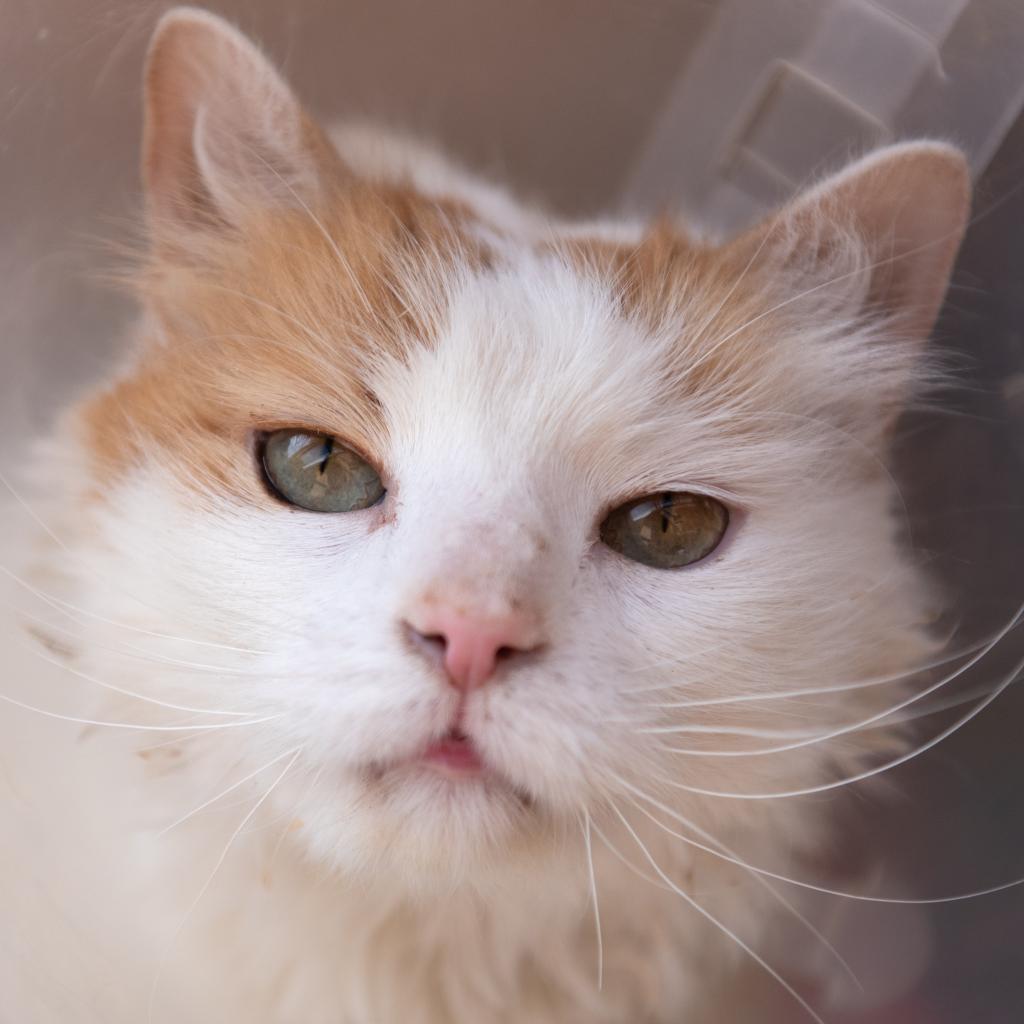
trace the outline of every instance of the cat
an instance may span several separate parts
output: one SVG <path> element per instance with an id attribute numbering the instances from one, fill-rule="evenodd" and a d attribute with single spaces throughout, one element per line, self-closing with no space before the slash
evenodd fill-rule
<path id="1" fill-rule="evenodd" d="M 331 134 L 315 123 L 259 49 L 217 15 L 179 7 L 160 20 L 147 57 L 143 151 L 148 246 L 130 280 L 141 309 L 129 357 L 67 413 L 34 461 L 29 532 L 6 531 L 1 564 L 18 620 L 6 623 L 2 732 L 0 1020 L 20 1024 L 244 1021 L 260 1024 L 633 1024 L 727 1019 L 715 997 L 750 968 L 782 987 L 794 1019 L 823 1019 L 769 938 L 795 893 L 743 864 L 789 876 L 837 840 L 830 804 L 803 795 L 843 788 L 908 751 L 904 729 L 872 728 L 944 654 L 931 626 L 942 600 L 902 546 L 885 455 L 897 416 L 942 377 L 926 346 L 969 213 L 969 173 L 956 148 L 930 141 L 895 144 L 855 161 L 733 240 L 704 239 L 673 221 L 560 223 L 421 147 L 364 128 Z"/>

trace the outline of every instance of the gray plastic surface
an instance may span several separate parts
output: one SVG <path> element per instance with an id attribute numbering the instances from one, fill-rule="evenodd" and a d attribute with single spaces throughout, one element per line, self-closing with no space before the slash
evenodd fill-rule
<path id="1" fill-rule="evenodd" d="M 983 171 L 1024 103 L 1024 7 L 1012 0 L 803 0 L 727 1 L 720 5 L 693 58 L 685 66 L 625 184 L 622 199 L 629 208 L 678 207 L 714 230 L 736 229 L 794 192 L 800 185 L 854 154 L 899 137 L 921 136 L 947 139 L 964 148 L 976 176 Z"/>

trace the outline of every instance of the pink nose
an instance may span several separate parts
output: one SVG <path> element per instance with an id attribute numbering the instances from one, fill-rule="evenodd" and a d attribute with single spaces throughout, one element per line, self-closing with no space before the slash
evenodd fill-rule
<path id="1" fill-rule="evenodd" d="M 419 649 L 439 662 L 443 667 L 451 684 L 459 689 L 468 690 L 481 686 L 494 674 L 498 663 L 535 649 L 539 643 L 536 626 L 530 616 L 513 612 L 498 616 L 485 617 L 441 605 L 433 605 L 409 616 L 408 624 L 411 638 Z"/>

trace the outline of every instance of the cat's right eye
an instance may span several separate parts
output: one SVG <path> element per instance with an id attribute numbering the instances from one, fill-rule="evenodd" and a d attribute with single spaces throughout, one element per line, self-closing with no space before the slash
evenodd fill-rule
<path id="1" fill-rule="evenodd" d="M 727 507 L 719 501 L 707 495 L 687 492 L 665 492 L 636 499 L 612 511 L 601 524 L 600 537 L 607 546 L 630 559 L 655 568 L 671 569 L 684 567 L 705 558 L 719 545 L 728 527 L 729 515 Z"/>
<path id="2" fill-rule="evenodd" d="M 271 432 L 263 442 L 262 463 L 268 483 L 279 496 L 290 503 L 307 510 L 326 513 L 352 512 L 367 508 L 379 502 L 385 494 L 385 489 L 378 473 L 364 458 L 331 436 L 295 429 L 285 429 Z"/>

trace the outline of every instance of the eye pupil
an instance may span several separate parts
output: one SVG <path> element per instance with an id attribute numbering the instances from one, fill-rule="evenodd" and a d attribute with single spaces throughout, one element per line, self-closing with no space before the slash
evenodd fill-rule
<path id="1" fill-rule="evenodd" d="M 630 559 L 655 568 L 680 568 L 703 559 L 718 546 L 728 526 L 729 516 L 726 506 L 707 495 L 685 492 L 664 492 L 633 500 L 612 511 L 601 524 L 600 539 L 609 547 Z"/>
<path id="2" fill-rule="evenodd" d="M 671 524 L 670 512 L 672 505 L 672 497 L 670 493 L 666 493 L 662 495 L 661 513 L 661 527 L 662 533 L 667 533 Z"/>
<path id="3" fill-rule="evenodd" d="M 322 450 L 322 456 L 319 467 L 319 475 L 323 476 L 327 470 L 330 458 L 333 452 L 334 443 L 333 438 L 328 437 L 325 440 Z"/>
<path id="4" fill-rule="evenodd" d="M 298 430 L 281 430 L 270 433 L 264 441 L 262 463 L 267 482 L 276 495 L 293 505 L 310 511 L 336 513 L 356 511 L 370 507 L 380 501 L 385 492 L 379 474 L 364 458 L 331 436 Z"/>

